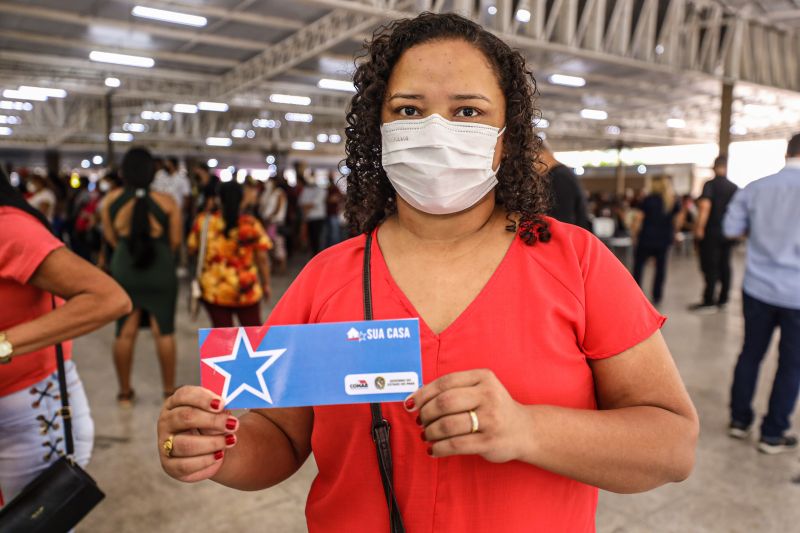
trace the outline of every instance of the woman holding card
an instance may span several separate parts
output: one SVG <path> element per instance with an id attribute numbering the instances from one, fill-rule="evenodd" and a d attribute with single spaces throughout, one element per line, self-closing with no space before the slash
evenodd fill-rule
<path id="1" fill-rule="evenodd" d="M 404 528 L 393 521 L 391 531 L 593 531 L 598 487 L 615 492 L 638 492 L 687 478 L 693 467 L 698 418 L 659 330 L 665 319 L 650 305 L 626 270 L 596 238 L 579 228 L 546 217 L 547 183 L 537 170 L 538 139 L 533 130 L 535 84 L 520 54 L 475 24 L 456 15 L 423 14 L 414 19 L 396 21 L 377 32 L 355 74 L 356 93 L 347 117 L 348 188 L 346 213 L 354 234 L 370 234 L 372 299 L 375 319 L 420 318 L 424 386 L 401 404 L 383 404 L 383 415 L 391 425 L 394 489 Z M 371 414 L 368 405 L 254 410 L 238 419 L 227 414 L 223 399 L 198 387 L 184 387 L 166 402 L 157 427 L 162 464 L 168 474 L 187 482 L 209 479 L 246 491 L 273 486 L 295 473 L 313 449 L 319 472 L 309 495 L 306 511 L 309 531 L 389 531 L 390 517 L 371 433 Z M 362 265 L 366 241 L 363 235 L 326 250 L 311 261 L 274 309 L 267 325 L 359 320 L 363 318 Z"/>

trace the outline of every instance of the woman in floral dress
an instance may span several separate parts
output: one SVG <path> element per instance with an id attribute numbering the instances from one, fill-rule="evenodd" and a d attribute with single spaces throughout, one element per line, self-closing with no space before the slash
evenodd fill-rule
<path id="1" fill-rule="evenodd" d="M 234 181 L 221 184 L 217 198 L 211 211 L 200 213 L 194 223 L 188 242 L 190 253 L 198 253 L 203 237 L 203 228 L 207 223 L 207 231 L 204 257 L 198 259 L 204 262 L 199 282 L 202 290 L 202 300 L 214 327 L 232 327 L 235 314 L 241 326 L 261 326 L 260 305 L 261 300 L 267 301 L 270 296 L 270 274 L 267 251 L 273 246 L 261 223 L 253 216 L 241 212 L 243 194 L 242 187 Z"/>

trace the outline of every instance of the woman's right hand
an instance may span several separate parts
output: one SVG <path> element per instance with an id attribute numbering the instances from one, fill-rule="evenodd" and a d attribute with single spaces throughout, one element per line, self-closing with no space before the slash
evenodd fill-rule
<path id="1" fill-rule="evenodd" d="M 213 477 L 222 466 L 226 449 L 235 446 L 239 421 L 225 410 L 221 397 L 204 388 L 197 386 L 182 386 L 165 401 L 158 419 L 157 432 L 159 455 L 162 467 L 169 476 L 184 482 L 196 482 Z M 172 437 L 172 451 L 168 454 L 164 445 Z"/>

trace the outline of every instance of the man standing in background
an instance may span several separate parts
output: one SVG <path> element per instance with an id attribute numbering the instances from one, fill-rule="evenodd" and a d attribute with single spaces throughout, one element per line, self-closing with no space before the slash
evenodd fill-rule
<path id="1" fill-rule="evenodd" d="M 747 438 L 754 418 L 752 403 L 761 362 L 770 343 L 775 327 L 780 328 L 779 362 L 771 393 L 768 412 L 761 424 L 761 436 L 758 448 L 763 453 L 772 454 L 795 450 L 798 446 L 798 437 L 787 434 L 800 387 L 800 230 L 800 149 L 800 133 L 789 140 L 786 167 L 778 173 L 753 182 L 735 195 L 724 218 L 724 235 L 730 238 L 748 236 L 747 259 L 743 288 L 743 307 L 745 323 L 744 344 L 735 369 L 731 395 L 731 415 L 729 434 L 735 438 Z"/>
<path id="2" fill-rule="evenodd" d="M 727 157 L 723 155 L 716 158 L 713 169 L 715 177 L 704 185 L 702 194 L 698 202 L 698 218 L 695 228 L 695 238 L 698 243 L 701 267 L 705 280 L 705 286 L 702 302 L 691 306 L 689 310 L 703 314 L 715 313 L 727 304 L 731 280 L 730 256 L 734 242 L 723 235 L 722 222 L 727 208 L 738 187 L 727 178 Z M 719 283 L 720 289 L 717 295 L 717 288 Z"/>
<path id="3" fill-rule="evenodd" d="M 591 231 L 591 226 L 588 217 L 585 195 L 576 176 L 572 170 L 556 160 L 550 146 L 544 141 L 539 156 L 539 161 L 547 167 L 547 174 L 550 180 L 552 195 L 552 205 L 548 214 L 559 221 L 576 225 Z"/>

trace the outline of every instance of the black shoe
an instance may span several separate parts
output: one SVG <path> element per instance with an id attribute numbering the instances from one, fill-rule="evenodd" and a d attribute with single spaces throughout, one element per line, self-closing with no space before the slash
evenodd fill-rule
<path id="1" fill-rule="evenodd" d="M 696 314 L 703 315 L 709 315 L 717 313 L 719 310 L 718 306 L 711 304 L 700 303 L 698 304 L 694 304 L 688 307 L 688 310 Z"/>
<path id="2" fill-rule="evenodd" d="M 762 436 L 758 446 L 758 451 L 762 453 L 772 455 L 794 451 L 798 449 L 798 438 L 793 435 L 786 435 L 781 437 L 766 437 Z"/>
<path id="3" fill-rule="evenodd" d="M 732 438 L 743 440 L 749 437 L 751 430 L 750 426 L 738 421 L 732 420 L 729 425 L 728 430 L 728 435 Z"/>

